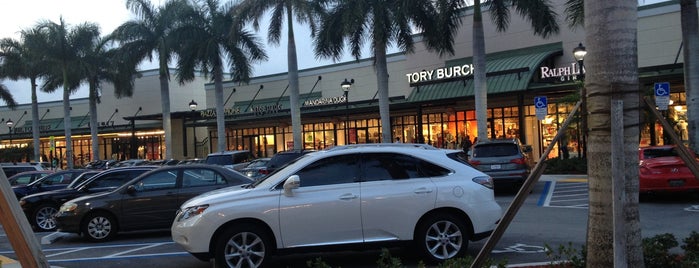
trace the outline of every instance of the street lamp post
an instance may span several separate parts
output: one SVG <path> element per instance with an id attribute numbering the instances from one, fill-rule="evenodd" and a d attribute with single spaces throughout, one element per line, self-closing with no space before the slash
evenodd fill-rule
<path id="1" fill-rule="evenodd" d="M 139 107 L 137 111 L 133 116 L 131 120 L 131 138 L 130 145 L 131 143 L 130 154 L 130 158 L 132 159 L 136 159 L 138 150 L 137 149 L 137 143 L 135 133 L 135 119 L 136 115 L 142 111 L 142 107 Z"/>
<path id="2" fill-rule="evenodd" d="M 14 124 L 14 123 L 11 119 L 7 119 L 9 120 L 6 122 L 7 127 L 8 126 L 10 138 L 9 142 L 10 148 L 12 145 L 12 127 Z"/>
<path id="3" fill-rule="evenodd" d="M 586 151 L 587 146 L 586 142 L 587 132 L 587 110 L 586 101 L 587 103 L 586 88 L 584 82 L 585 73 L 584 68 L 584 58 L 587 53 L 586 48 L 580 42 L 577 47 L 573 49 L 573 55 L 576 60 L 578 64 L 579 72 L 580 77 L 583 83 L 581 89 L 581 98 L 582 102 L 581 107 L 581 113 L 582 125 L 581 123 L 582 131 L 582 158 L 586 159 Z"/>
<path id="4" fill-rule="evenodd" d="M 345 102 L 346 106 L 345 115 L 346 115 L 345 122 L 345 145 L 349 145 L 349 103 L 348 94 L 351 87 L 354 82 L 354 79 L 349 80 L 349 81 L 345 78 L 343 82 L 341 82 L 341 87 L 344 93 Z"/>
<path id="5" fill-rule="evenodd" d="M 194 153 L 194 158 L 197 158 L 197 142 L 198 142 L 196 134 L 196 125 L 193 125 L 193 129 L 194 147 L 193 146 Z M 196 111 L 198 104 L 193 100 L 189 103 L 189 107 L 193 114 L 193 118 L 196 113 Z M 193 119 L 193 121 L 194 123 L 195 119 Z"/>

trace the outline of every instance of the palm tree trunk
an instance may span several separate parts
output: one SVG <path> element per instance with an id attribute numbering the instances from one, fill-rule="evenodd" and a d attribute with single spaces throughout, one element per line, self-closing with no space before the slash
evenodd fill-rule
<path id="1" fill-rule="evenodd" d="M 96 82 L 91 80 L 89 83 L 89 104 L 90 124 L 91 142 L 92 148 L 91 157 L 93 161 L 99 160 L 99 150 L 98 129 L 97 106 L 97 87 Z"/>
<path id="2" fill-rule="evenodd" d="M 169 86 L 169 82 L 167 59 L 160 59 L 160 71 L 159 75 L 161 103 L 162 109 L 163 121 L 162 121 L 165 139 L 165 159 L 172 159 L 172 137 L 171 116 L 170 107 Z M 160 53 L 161 58 L 167 53 Z"/>
<path id="3" fill-rule="evenodd" d="M 32 125 L 32 133 L 33 143 L 34 161 L 38 163 L 41 162 L 40 147 L 40 127 L 38 107 L 37 88 L 36 80 L 35 76 L 30 78 L 31 87 Z M 46 158 L 44 161 L 48 161 Z"/>
<path id="4" fill-rule="evenodd" d="M 219 65 L 214 66 L 212 71 L 213 73 L 215 92 L 216 117 L 217 129 L 217 146 L 218 152 L 227 151 L 227 134 L 225 130 L 225 119 L 223 97 L 223 91 L 222 78 L 223 74 L 222 67 Z M 251 150 L 254 148 L 250 148 Z"/>
<path id="5" fill-rule="evenodd" d="M 288 76 L 290 92 L 290 109 L 292 125 L 293 139 L 293 149 L 298 150 L 303 148 L 302 127 L 301 121 L 300 102 L 299 103 L 300 95 L 298 72 L 298 67 L 295 40 L 293 26 L 293 21 L 291 4 L 289 2 L 286 7 L 287 15 L 288 39 L 288 44 L 287 48 L 288 52 Z"/>
<path id="6" fill-rule="evenodd" d="M 477 137 L 479 141 L 486 141 L 491 137 L 488 137 L 487 120 L 487 95 L 486 72 L 486 60 L 485 41 L 483 25 L 480 4 L 479 0 L 474 0 L 473 33 L 473 54 L 474 74 L 473 78 L 474 88 L 475 106 L 477 125 Z"/>
<path id="7" fill-rule="evenodd" d="M 586 0 L 585 7 L 586 43 L 590 49 L 585 59 L 586 75 L 588 123 L 589 132 L 588 149 L 589 208 L 587 238 L 587 267 L 614 267 L 614 247 L 613 200 L 618 198 L 612 192 L 613 180 L 623 180 L 625 195 L 622 218 L 626 229 L 625 256 L 628 267 L 643 267 L 640 221 L 638 209 L 638 158 L 637 153 L 639 142 L 639 99 L 637 49 L 637 7 L 635 2 L 624 0 Z M 610 140 L 612 127 L 624 127 L 624 177 L 612 177 L 611 152 L 612 144 Z M 617 125 L 610 121 L 610 108 L 613 95 L 624 101 L 624 119 L 623 126 Z"/>
<path id="8" fill-rule="evenodd" d="M 684 66 L 684 82 L 687 99 L 687 115 L 688 123 L 689 143 L 690 147 L 695 153 L 699 153 L 699 61 L 695 59 L 699 56 L 699 31 L 697 27 L 698 21 L 697 6 L 695 0 L 680 0 L 681 12 L 682 38 L 684 48 L 683 52 Z"/>
<path id="9" fill-rule="evenodd" d="M 67 165 L 67 169 L 73 169 L 74 163 L 73 159 L 72 136 L 71 130 L 72 126 L 71 116 L 70 97 L 70 91 L 68 87 L 68 82 L 67 67 L 64 63 L 63 70 L 63 94 L 64 124 L 65 146 L 65 150 L 66 152 L 65 157 Z"/>
<path id="10" fill-rule="evenodd" d="M 392 137 L 389 107 L 388 75 L 387 65 L 386 44 L 375 44 L 375 52 L 377 83 L 378 87 L 379 107 L 381 126 L 381 134 L 382 140 L 378 142 L 387 143 L 392 142 L 391 135 Z"/>

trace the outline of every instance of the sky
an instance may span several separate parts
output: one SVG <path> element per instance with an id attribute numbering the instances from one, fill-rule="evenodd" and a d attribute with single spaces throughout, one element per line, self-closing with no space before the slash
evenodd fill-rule
<path id="1" fill-rule="evenodd" d="M 0 38 L 10 37 L 19 40 L 21 30 L 31 28 L 40 21 L 52 21 L 58 23 L 62 16 L 69 27 L 86 22 L 97 23 L 100 27 L 102 35 L 108 34 L 124 22 L 135 18 L 130 11 L 126 9 L 125 0 L 20 0 L 18 1 L 4 1 L 3 6 L 4 13 L 0 18 Z M 309 36 L 310 31 L 306 25 L 294 25 L 299 66 L 299 70 L 335 63 L 329 59 L 317 59 L 312 55 L 306 55 L 312 46 L 312 42 Z M 286 39 L 284 36 L 278 45 L 267 45 L 265 49 L 270 60 L 266 62 L 255 65 L 253 76 L 281 73 L 287 72 L 287 64 L 279 64 L 279 58 L 285 63 L 287 58 L 286 45 Z M 0 82 L 8 87 L 16 101 L 20 104 L 31 103 L 30 86 L 28 80 L 13 81 L 8 79 L 4 79 Z M 53 93 L 38 92 L 38 102 L 54 101 L 63 99 L 60 90 Z M 157 63 L 144 62 L 138 67 L 142 70 L 148 70 L 157 68 Z M 267 32 L 264 23 L 257 35 L 265 45 Z M 85 86 L 70 98 L 87 98 L 87 90 Z M 351 56 L 345 56 L 339 62 L 354 60 Z M 157 6 L 166 0 L 151 0 Z M 367 58 L 371 55 L 365 51 L 362 56 Z M 3 102 L 0 106 L 5 106 Z"/>
<path id="2" fill-rule="evenodd" d="M 21 30 L 30 28 L 43 20 L 57 22 L 62 18 L 70 26 L 88 22 L 98 23 L 104 35 L 111 32 L 122 23 L 134 18 L 131 12 L 125 8 L 125 0 L 21 0 L 17 1 L 3 1 L 3 14 L 0 18 L 0 38 L 10 37 L 19 40 Z M 294 25 L 296 38 L 297 54 L 299 62 L 299 69 L 303 69 L 326 65 L 334 63 L 331 59 L 317 59 L 312 55 L 306 55 L 312 46 L 307 25 Z M 266 50 L 270 60 L 255 66 L 253 76 L 281 73 L 287 72 L 286 64 L 279 64 L 279 59 L 286 59 L 286 40 L 284 36 L 278 46 L 267 45 Z M 25 80 L 15 81 L 5 79 L 0 82 L 9 88 L 16 101 L 21 104 L 31 103 L 29 82 Z M 39 102 L 61 100 L 62 96 L 59 90 L 51 94 L 39 92 L 38 97 Z M 140 65 L 140 70 L 147 70 L 156 68 L 157 64 L 145 62 Z M 82 98 L 87 97 L 87 91 L 84 87 L 71 97 L 74 98 Z M 263 23 L 258 36 L 266 44 L 266 30 Z M 660 2 L 667 0 L 638 0 L 639 4 L 648 4 Z M 353 60 L 352 56 L 346 55 L 339 62 L 344 62 Z M 369 57 L 370 53 L 365 49 L 362 55 L 363 58 Z M 157 6 L 166 0 L 151 0 Z M 4 106 L 3 102 L 0 106 Z"/>

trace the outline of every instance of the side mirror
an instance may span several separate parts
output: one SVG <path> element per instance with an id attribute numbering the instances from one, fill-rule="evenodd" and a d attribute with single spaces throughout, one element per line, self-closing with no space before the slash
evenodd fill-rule
<path id="1" fill-rule="evenodd" d="M 129 185 L 126 190 L 126 193 L 132 195 L 136 193 L 137 191 L 135 187 L 136 186 L 130 185 Z"/>
<path id="2" fill-rule="evenodd" d="M 283 185 L 284 193 L 285 196 L 289 197 L 293 196 L 292 190 L 295 189 L 299 188 L 300 184 L 300 179 L 298 175 L 293 175 L 286 179 Z"/>

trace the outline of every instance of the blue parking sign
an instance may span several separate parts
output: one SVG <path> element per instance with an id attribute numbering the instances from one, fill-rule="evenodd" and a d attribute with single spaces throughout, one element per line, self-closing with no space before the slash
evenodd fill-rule
<path id="1" fill-rule="evenodd" d="M 547 97 L 545 96 L 535 96 L 534 99 L 535 112 L 538 120 L 544 120 L 547 114 L 548 109 L 547 106 Z"/>
<path id="2" fill-rule="evenodd" d="M 659 108 L 657 109 L 663 111 L 668 109 L 668 107 L 670 99 L 670 83 L 668 82 L 659 82 L 654 84 L 654 91 L 656 106 Z"/>

